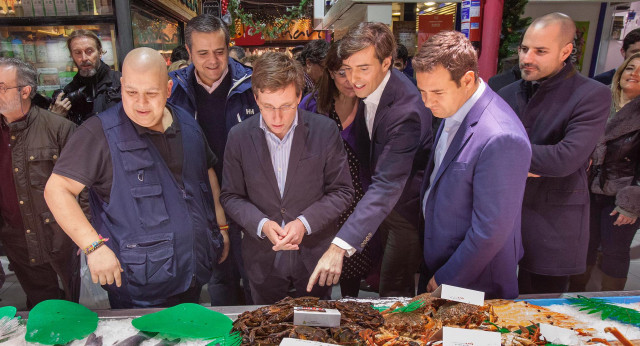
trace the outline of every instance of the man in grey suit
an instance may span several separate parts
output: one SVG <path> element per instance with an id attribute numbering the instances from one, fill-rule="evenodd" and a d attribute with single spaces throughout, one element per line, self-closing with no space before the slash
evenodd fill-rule
<path id="1" fill-rule="evenodd" d="M 244 230 L 242 252 L 254 304 L 271 304 L 289 295 L 288 289 L 292 283 L 298 296 L 310 295 L 329 299 L 330 286 L 316 286 L 308 295 L 305 289 L 310 276 L 316 264 L 337 233 L 337 219 L 352 200 L 354 194 L 345 150 L 339 133 L 332 119 L 298 109 L 304 86 L 303 68 L 283 53 L 266 53 L 255 62 L 252 80 L 254 95 L 260 109 L 260 115 L 248 119 L 231 129 L 225 151 L 221 200 L 225 210 Z"/>

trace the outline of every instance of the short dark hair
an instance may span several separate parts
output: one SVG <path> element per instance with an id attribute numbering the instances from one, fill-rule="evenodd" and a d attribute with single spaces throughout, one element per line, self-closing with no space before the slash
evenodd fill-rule
<path id="1" fill-rule="evenodd" d="M 623 44 L 622 49 L 626 52 L 631 45 L 636 43 L 640 41 L 640 28 L 636 28 L 628 33 L 624 38 L 623 40 Z"/>
<path id="2" fill-rule="evenodd" d="M 421 47 L 418 53 L 414 57 L 412 61 L 413 67 L 416 72 L 430 72 L 439 65 L 448 70 L 453 81 L 459 86 L 462 76 L 469 71 L 473 71 L 477 81 L 478 76 L 478 69 L 477 54 L 471 42 L 467 39 L 465 35 L 456 31 L 443 31 L 429 38 Z"/>
<path id="3" fill-rule="evenodd" d="M 408 50 L 404 45 L 400 44 L 398 44 L 397 47 L 397 59 L 402 60 L 404 64 L 405 63 L 408 61 L 409 55 Z"/>
<path id="4" fill-rule="evenodd" d="M 300 59 L 302 64 L 306 65 L 307 60 L 308 60 L 315 64 L 322 64 L 330 45 L 327 41 L 321 39 L 317 39 L 307 43 L 300 54 Z"/>
<path id="5" fill-rule="evenodd" d="M 74 31 L 68 36 L 66 44 L 69 52 L 71 53 L 71 44 L 74 39 L 81 37 L 86 37 L 94 40 L 95 43 L 98 50 L 102 55 L 106 53 L 102 48 L 102 44 L 100 40 L 96 34 L 92 31 L 83 29 L 79 29 Z"/>
<path id="6" fill-rule="evenodd" d="M 195 32 L 207 33 L 216 32 L 222 30 L 224 34 L 225 38 L 225 43 L 227 47 L 230 42 L 230 35 L 227 27 L 221 19 L 217 17 L 210 14 L 202 14 L 195 17 L 188 21 L 185 27 L 185 32 L 184 32 L 186 44 L 190 48 L 192 44 L 192 34 L 195 30 Z"/>
<path id="7" fill-rule="evenodd" d="M 184 60 L 189 61 L 190 57 L 185 45 L 181 45 L 176 47 L 172 50 L 172 52 L 170 58 L 170 62 L 173 63 L 180 60 Z"/>
<path id="8" fill-rule="evenodd" d="M 17 58 L 0 57 L 0 66 L 8 66 L 12 67 L 16 69 L 16 81 L 17 85 L 22 87 L 27 86 L 31 86 L 31 91 L 29 97 L 32 98 L 35 96 L 37 88 L 37 71 L 34 66 Z"/>
<path id="9" fill-rule="evenodd" d="M 374 46 L 377 59 L 381 62 L 388 57 L 395 59 L 396 51 L 396 43 L 393 35 L 387 24 L 376 22 L 365 22 L 351 28 L 343 38 L 338 50 L 338 55 L 341 60 L 345 60 L 354 54 L 370 46 Z"/>
<path id="10" fill-rule="evenodd" d="M 243 48 L 239 46 L 232 46 L 228 49 L 231 51 L 235 51 L 238 57 L 238 60 L 242 60 L 246 55 L 244 48 Z"/>
<path id="11" fill-rule="evenodd" d="M 296 88 L 296 93 L 299 97 L 301 95 L 305 86 L 304 75 L 303 69 L 300 63 L 294 60 L 284 53 L 278 52 L 266 52 L 259 57 L 253 64 L 252 85 L 252 89 L 255 95 L 258 91 L 262 92 L 266 90 L 273 91 L 283 89 L 293 83 Z"/>

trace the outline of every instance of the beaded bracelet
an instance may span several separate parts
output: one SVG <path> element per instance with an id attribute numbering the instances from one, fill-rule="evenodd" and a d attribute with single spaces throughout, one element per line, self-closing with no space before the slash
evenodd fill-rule
<path id="1" fill-rule="evenodd" d="M 87 255 L 91 253 L 101 246 L 105 244 L 105 242 L 109 240 L 109 238 L 104 238 L 100 235 L 98 235 L 99 239 L 100 240 L 95 241 L 90 245 L 84 249 L 83 248 L 83 252 Z"/>
<path id="2" fill-rule="evenodd" d="M 230 225 L 227 224 L 219 226 L 219 230 L 221 231 L 224 230 L 229 230 L 229 226 Z"/>

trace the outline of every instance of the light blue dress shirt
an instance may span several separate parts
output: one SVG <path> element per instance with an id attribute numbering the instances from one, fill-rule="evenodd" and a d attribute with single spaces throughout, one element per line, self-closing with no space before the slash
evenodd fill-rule
<path id="1" fill-rule="evenodd" d="M 260 113 L 260 128 L 264 131 L 267 144 L 270 153 L 272 165 L 273 166 L 281 198 L 283 195 L 286 181 L 290 155 L 295 129 L 298 123 L 298 115 L 297 113 L 289 130 L 281 140 L 273 133 L 268 128 Z M 270 219 L 264 218 L 258 223 L 257 233 L 259 237 L 264 238 L 262 231 L 263 225 Z M 301 215 L 296 218 L 301 220 L 308 234 L 311 233 L 310 225 L 304 216 Z M 281 227 L 285 226 L 284 220 Z"/>
<path id="2" fill-rule="evenodd" d="M 423 212 L 426 208 L 426 205 L 431 189 L 434 180 L 444 157 L 461 124 L 464 120 L 471 109 L 482 95 L 487 85 L 480 79 L 480 85 L 471 97 L 450 117 L 444 119 L 443 129 L 440 135 L 434 154 L 434 168 L 430 178 L 430 185 L 424 196 L 422 207 Z"/>

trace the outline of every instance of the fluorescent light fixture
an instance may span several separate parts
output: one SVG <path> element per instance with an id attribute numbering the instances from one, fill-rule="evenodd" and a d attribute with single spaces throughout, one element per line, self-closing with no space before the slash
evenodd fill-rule
<path id="1" fill-rule="evenodd" d="M 424 5 L 427 6 L 432 6 L 436 4 L 436 2 L 425 2 Z"/>

